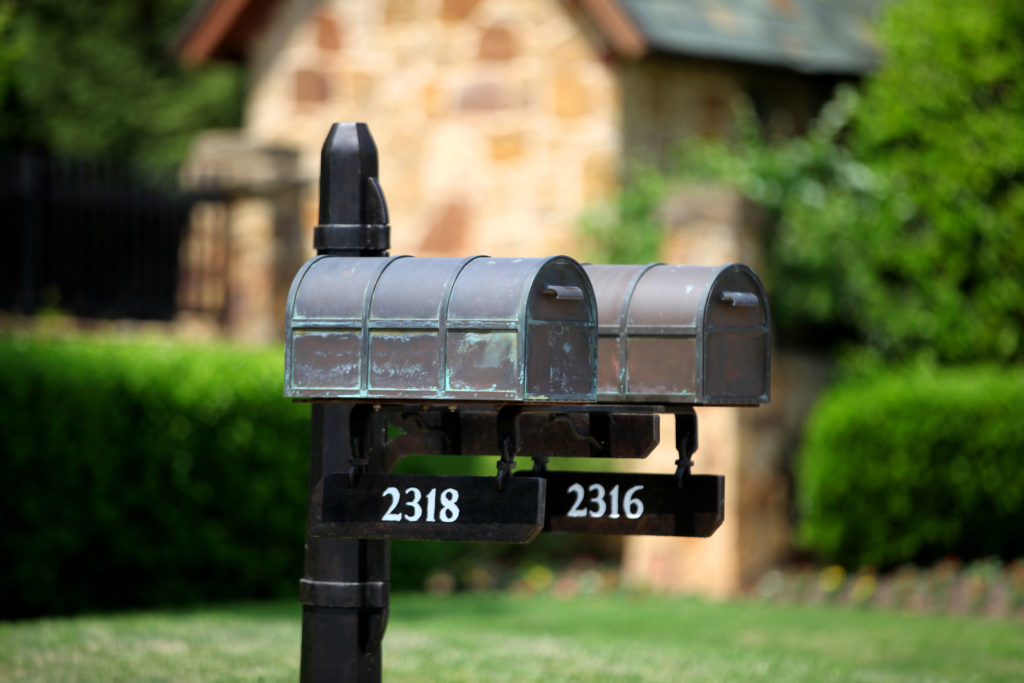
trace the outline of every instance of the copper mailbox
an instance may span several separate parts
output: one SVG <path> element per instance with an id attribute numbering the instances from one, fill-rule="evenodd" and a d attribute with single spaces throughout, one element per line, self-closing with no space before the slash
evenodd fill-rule
<path id="1" fill-rule="evenodd" d="M 770 352 L 770 318 L 766 296 L 758 276 L 747 266 L 736 264 L 719 267 L 650 264 L 646 265 L 585 265 L 597 298 L 599 322 L 598 361 L 598 401 L 614 403 L 655 403 L 712 405 L 743 405 L 767 403 L 769 398 Z"/>
<path id="2" fill-rule="evenodd" d="M 579 403 L 596 401 L 597 310 L 591 285 L 581 266 L 569 257 L 529 258 L 443 258 L 318 256 L 301 267 L 291 287 L 287 309 L 285 395 L 296 398 L 385 401 L 508 402 Z"/>

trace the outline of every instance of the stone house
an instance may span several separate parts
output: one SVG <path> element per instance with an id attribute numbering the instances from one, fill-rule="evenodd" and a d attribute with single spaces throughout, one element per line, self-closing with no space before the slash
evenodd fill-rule
<path id="1" fill-rule="evenodd" d="M 581 212 L 612 193 L 632 161 L 664 161 L 673 145 L 691 135 L 731 136 L 739 106 L 749 105 L 768 135 L 790 135 L 803 131 L 839 80 L 859 77 L 874 61 L 864 4 L 829 0 L 337 0 L 203 0 L 185 20 L 177 47 L 182 60 L 193 65 L 224 58 L 244 62 L 248 79 L 242 131 L 213 131 L 198 141 L 190 173 L 212 175 L 236 189 L 232 205 L 233 271 L 239 279 L 229 314 L 236 336 L 264 340 L 280 335 L 284 296 L 298 264 L 312 253 L 320 145 L 332 121 L 367 121 L 380 151 L 381 179 L 391 213 L 392 252 L 428 256 L 484 253 L 496 256 L 565 254 L 585 259 L 578 236 Z M 625 566 L 630 575 L 666 588 L 732 593 L 786 553 L 788 508 L 781 454 L 807 399 L 787 399 L 785 361 L 777 361 L 772 408 L 703 411 L 698 469 L 728 475 L 727 522 L 711 541 L 632 539 L 626 545 Z M 759 262 L 760 242 L 747 205 L 730 193 L 712 189 L 682 196 L 670 206 L 665 261 L 687 263 Z M 674 455 L 666 449 L 649 458 L 655 469 L 668 472 Z M 665 422 L 662 443 L 671 443 L 670 425 Z"/>

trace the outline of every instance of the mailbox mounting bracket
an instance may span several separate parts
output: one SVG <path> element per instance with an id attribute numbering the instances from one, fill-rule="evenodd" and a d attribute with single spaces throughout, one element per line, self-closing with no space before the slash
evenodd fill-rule
<path id="1" fill-rule="evenodd" d="M 521 455 L 543 461 L 551 457 L 640 459 L 647 456 L 661 440 L 656 411 L 648 406 L 507 406 L 516 409 L 503 412 L 503 406 L 391 405 L 357 404 L 352 413 L 367 416 L 370 421 L 360 428 L 353 426 L 354 433 L 366 432 L 371 429 L 385 431 L 388 436 L 369 453 L 348 463 L 358 465 L 357 472 L 368 464 L 364 460 L 368 458 L 383 471 L 391 471 L 397 462 L 409 455 L 461 455 L 476 456 L 503 455 L 506 436 L 509 443 L 509 460 Z"/>
<path id="2" fill-rule="evenodd" d="M 678 452 L 675 475 L 681 489 L 692 472 L 693 458 L 698 446 L 697 416 L 692 406 L 666 406 L 635 405 L 537 406 L 510 405 L 481 408 L 461 406 L 402 406 L 359 404 L 353 409 L 353 453 L 349 478 L 354 482 L 360 472 L 365 470 L 370 458 L 382 458 L 379 467 L 390 472 L 398 461 L 411 454 L 465 455 L 499 455 L 497 481 L 499 491 L 515 467 L 517 454 L 534 459 L 533 473 L 540 475 L 546 471 L 550 457 L 645 458 L 660 440 L 657 417 L 658 413 L 675 415 L 675 446 Z M 371 430 L 369 419 L 385 420 L 390 438 L 371 453 L 364 453 L 362 436 Z"/>

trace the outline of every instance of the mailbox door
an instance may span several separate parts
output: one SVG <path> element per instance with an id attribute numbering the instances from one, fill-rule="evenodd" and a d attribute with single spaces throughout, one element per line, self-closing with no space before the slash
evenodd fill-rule
<path id="1" fill-rule="evenodd" d="M 770 364 L 770 323 L 766 295 L 758 278 L 750 268 L 735 264 L 724 267 L 716 276 L 705 303 L 702 348 L 704 385 L 702 402 L 712 404 L 749 404 L 766 403 L 769 398 Z"/>
<path id="2" fill-rule="evenodd" d="M 526 399 L 540 401 L 553 400 L 574 402 L 591 401 L 596 398 L 597 311 L 592 287 L 588 277 L 576 262 L 564 257 L 556 257 L 545 262 L 539 270 L 527 294 Z"/>

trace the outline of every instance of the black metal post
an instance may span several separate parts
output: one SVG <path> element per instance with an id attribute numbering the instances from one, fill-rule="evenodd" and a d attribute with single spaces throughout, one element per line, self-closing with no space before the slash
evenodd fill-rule
<path id="1" fill-rule="evenodd" d="M 303 615 L 300 680 L 306 683 L 321 683 L 327 681 L 381 681 L 381 644 L 389 609 L 390 545 L 388 541 L 338 538 L 313 535 L 319 520 L 323 478 L 334 472 L 349 472 L 359 458 L 373 452 L 375 444 L 383 443 L 383 423 L 363 406 L 315 403 L 311 410 L 310 481 L 304 576 L 300 586 Z M 350 256 L 383 256 L 389 247 L 389 230 L 386 204 L 377 179 L 378 169 L 377 149 L 365 123 L 336 123 L 332 127 L 323 146 L 321 162 L 319 224 L 314 231 L 314 244 L 319 254 Z M 383 471 L 380 458 L 371 458 L 361 467 L 370 472 Z"/>

